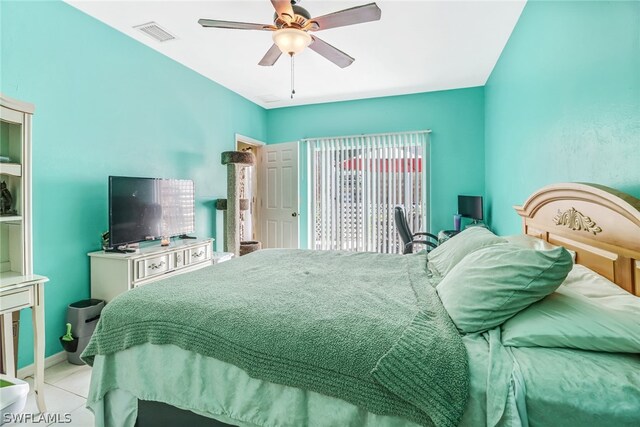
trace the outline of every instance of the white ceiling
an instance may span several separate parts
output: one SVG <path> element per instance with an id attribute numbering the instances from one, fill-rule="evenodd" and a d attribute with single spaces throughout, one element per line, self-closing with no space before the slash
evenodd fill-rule
<path id="1" fill-rule="evenodd" d="M 484 0 L 456 1 L 381 0 L 376 2 L 383 13 L 380 21 L 322 31 L 314 34 L 357 59 L 350 67 L 342 69 L 308 49 L 295 58 L 295 99 L 290 99 L 290 61 L 284 54 L 272 68 L 256 65 L 272 44 L 271 32 L 204 28 L 196 22 L 202 18 L 272 24 L 273 8 L 269 0 L 149 1 L 66 0 L 73 6 L 252 101 L 266 108 L 414 93 L 484 85 L 500 55 L 520 15 L 526 0 L 488 1 Z M 372 1 L 303 0 L 299 3 L 315 17 Z M 162 44 L 132 27 L 154 21 L 178 38 Z M 264 99 L 277 99 L 269 103 Z"/>

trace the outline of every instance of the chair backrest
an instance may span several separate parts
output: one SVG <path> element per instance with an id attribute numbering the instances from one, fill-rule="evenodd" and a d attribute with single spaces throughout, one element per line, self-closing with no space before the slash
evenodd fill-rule
<path id="1" fill-rule="evenodd" d="M 407 221 L 406 214 L 404 206 L 399 205 L 394 208 L 394 216 L 395 220 L 396 228 L 405 246 L 412 241 L 412 233 L 410 229 Z"/>

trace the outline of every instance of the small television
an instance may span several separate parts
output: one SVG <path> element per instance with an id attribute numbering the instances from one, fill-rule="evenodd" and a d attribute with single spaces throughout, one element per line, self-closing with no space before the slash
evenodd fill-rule
<path id="1" fill-rule="evenodd" d="M 458 214 L 464 217 L 472 219 L 477 222 L 483 220 L 483 198 L 480 196 L 472 196 L 458 195 Z"/>
<path id="2" fill-rule="evenodd" d="M 109 176 L 109 245 L 114 248 L 138 242 L 182 235 L 194 232 L 195 228 L 195 201 L 194 184 L 192 180 L 149 178 Z"/>

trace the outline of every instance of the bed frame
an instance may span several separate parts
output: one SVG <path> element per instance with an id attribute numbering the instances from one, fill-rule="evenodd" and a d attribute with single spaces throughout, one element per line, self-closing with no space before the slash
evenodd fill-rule
<path id="1" fill-rule="evenodd" d="M 604 186 L 585 183 L 563 183 L 544 187 L 529 197 L 522 206 L 513 206 L 523 219 L 523 233 L 572 250 L 576 252 L 576 263 L 581 264 L 607 278 L 632 294 L 640 296 L 640 199 Z"/>

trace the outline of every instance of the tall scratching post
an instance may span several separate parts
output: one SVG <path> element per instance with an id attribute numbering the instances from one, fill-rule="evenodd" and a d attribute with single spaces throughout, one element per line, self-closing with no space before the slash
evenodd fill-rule
<path id="1" fill-rule="evenodd" d="M 215 205 L 217 210 L 223 210 L 223 226 L 225 233 L 223 243 L 223 248 L 227 249 L 227 236 L 226 232 L 227 222 L 227 199 L 217 199 Z M 240 199 L 240 211 L 245 211 L 249 210 L 250 205 L 248 199 Z M 242 242 L 241 245 L 242 247 Z"/>
<path id="2" fill-rule="evenodd" d="M 240 191 L 239 172 L 241 168 L 254 165 L 255 163 L 255 156 L 250 152 L 228 151 L 221 154 L 221 163 L 227 166 L 227 203 L 225 231 L 225 251 L 234 253 L 236 257 L 239 256 L 240 246 L 240 212 L 241 208 L 239 195 Z"/>

